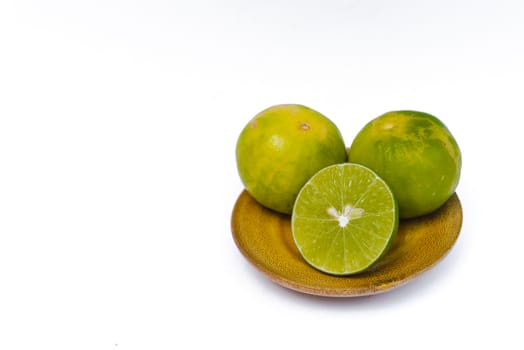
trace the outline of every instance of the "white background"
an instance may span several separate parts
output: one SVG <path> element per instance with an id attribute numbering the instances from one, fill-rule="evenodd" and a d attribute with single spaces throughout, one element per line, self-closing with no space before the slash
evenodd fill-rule
<path id="1" fill-rule="evenodd" d="M 311 349 L 354 348 L 431 349 L 475 347 L 522 349 L 523 275 L 522 185 L 524 46 L 524 2 L 516 1 L 365 1 L 231 0 L 215 1 L 149 0 L 59 1 L 3 0 L 0 4 L 0 349 Z M 239 131 L 259 111 L 276 103 L 301 103 L 323 112 L 339 126 L 348 145 L 364 123 L 386 111 L 411 108 L 432 113 L 445 122 L 461 145 L 464 171 L 457 191 L 464 207 L 464 225 L 454 249 L 440 264 L 405 286 L 377 296 L 353 299 L 324 299 L 291 292 L 267 280 L 244 259 L 233 242 L 230 229 L 231 210 L 242 188 L 236 169 L 234 150 Z"/>

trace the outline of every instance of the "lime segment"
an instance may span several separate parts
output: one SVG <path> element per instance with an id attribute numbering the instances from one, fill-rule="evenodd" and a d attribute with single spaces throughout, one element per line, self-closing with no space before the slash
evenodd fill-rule
<path id="1" fill-rule="evenodd" d="M 357 164 L 345 163 L 329 166 L 316 173 L 304 186 L 299 193 L 293 209 L 292 218 L 292 234 L 298 249 L 305 260 L 314 267 L 324 272 L 337 275 L 348 275 L 364 271 L 386 253 L 396 233 L 398 225 L 398 213 L 396 201 L 390 188 L 378 175 L 368 168 Z"/>

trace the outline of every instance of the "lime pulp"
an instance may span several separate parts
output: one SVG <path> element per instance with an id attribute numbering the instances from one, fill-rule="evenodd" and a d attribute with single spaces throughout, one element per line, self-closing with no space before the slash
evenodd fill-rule
<path id="1" fill-rule="evenodd" d="M 299 252 L 310 265 L 323 272 L 336 275 L 348 275 L 365 271 L 385 254 L 393 241 L 398 227 L 398 210 L 396 200 L 389 186 L 374 172 L 365 166 L 349 163 L 344 163 L 326 167 L 315 174 L 304 186 L 299 193 L 292 212 L 292 233 Z"/>

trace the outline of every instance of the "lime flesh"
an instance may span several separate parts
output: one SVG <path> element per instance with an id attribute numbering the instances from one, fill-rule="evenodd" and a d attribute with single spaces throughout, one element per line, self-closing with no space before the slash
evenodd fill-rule
<path id="1" fill-rule="evenodd" d="M 316 173 L 304 186 L 299 193 L 293 209 L 292 218 L 292 235 L 299 251 L 308 263 L 319 270 L 333 275 L 348 275 L 364 271 L 386 253 L 393 240 L 398 228 L 398 213 L 396 201 L 388 185 L 375 173 L 366 167 L 356 164 L 347 163 L 329 166 Z"/>

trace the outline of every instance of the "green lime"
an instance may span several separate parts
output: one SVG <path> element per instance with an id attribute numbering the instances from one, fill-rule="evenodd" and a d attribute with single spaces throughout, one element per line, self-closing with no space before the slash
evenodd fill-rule
<path id="1" fill-rule="evenodd" d="M 395 236 L 398 226 L 398 216 L 396 200 L 388 185 L 373 171 L 361 165 L 348 163 L 329 166 L 316 173 L 302 188 L 295 203 L 292 216 L 292 232 L 294 240 L 301 254 L 310 265 L 324 272 L 336 275 L 348 275 L 364 271 L 386 253 Z"/>
<path id="2" fill-rule="evenodd" d="M 398 202 L 400 218 L 407 218 L 416 217 L 432 212 L 444 204 L 455 191 L 459 181 L 461 166 L 461 152 L 455 139 L 446 126 L 437 118 L 427 113 L 412 111 L 394 111 L 380 116 L 368 123 L 356 136 L 349 150 L 349 161 L 369 167 L 385 180 L 391 188 Z"/>
<path id="3" fill-rule="evenodd" d="M 346 162 L 347 157 L 346 148 L 340 132 L 334 123 L 322 114 L 306 106 L 293 104 L 273 106 L 257 114 L 243 129 L 238 139 L 236 147 L 236 155 L 237 165 L 240 177 L 247 191 L 262 205 L 279 212 L 287 214 L 291 214 L 294 202 L 298 193 L 307 180 L 319 170 L 329 165 Z"/>

